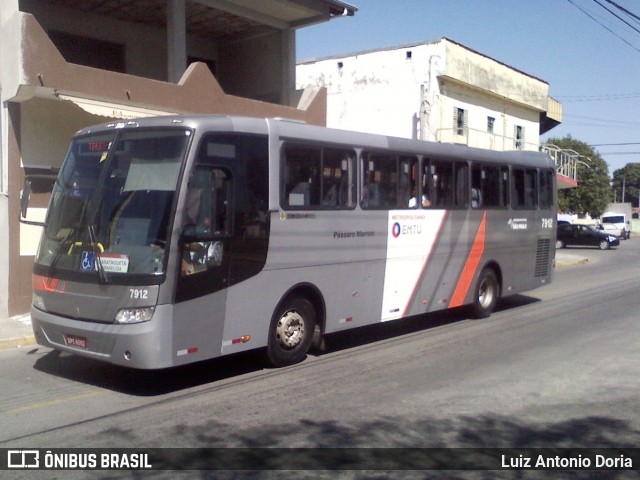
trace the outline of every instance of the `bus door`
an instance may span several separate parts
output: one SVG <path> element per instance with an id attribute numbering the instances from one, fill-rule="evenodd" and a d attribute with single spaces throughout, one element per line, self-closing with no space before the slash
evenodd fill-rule
<path id="1" fill-rule="evenodd" d="M 232 179 L 231 172 L 225 168 L 211 165 L 197 165 L 192 175 L 187 194 L 187 202 L 180 244 L 181 252 L 181 262 L 176 294 L 176 302 L 197 298 L 222 290 L 228 287 L 231 246 L 231 235 Z"/>

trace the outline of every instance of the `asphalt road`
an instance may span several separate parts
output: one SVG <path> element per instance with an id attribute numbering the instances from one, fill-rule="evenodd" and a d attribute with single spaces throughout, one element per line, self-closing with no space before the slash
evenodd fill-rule
<path id="1" fill-rule="evenodd" d="M 503 300 L 489 320 L 469 320 L 463 311 L 447 312 L 353 331 L 330 337 L 326 353 L 310 356 L 301 364 L 283 369 L 265 369 L 259 353 L 246 354 L 161 372 L 134 371 L 55 353 L 40 347 L 0 351 L 0 448 L 127 447 L 640 447 L 640 334 L 638 310 L 640 290 L 640 237 L 633 237 L 611 252 L 592 249 L 573 250 L 590 261 L 557 269 L 553 284 L 535 291 Z M 389 478 L 387 473 L 342 473 L 340 478 Z M 128 477 L 90 471 L 89 478 L 141 478 L 133 473 Z M 604 478 L 638 478 L 638 473 L 610 472 Z M 198 474 L 195 478 L 237 478 L 239 472 L 213 475 Z M 253 473 L 241 478 L 283 478 L 283 474 Z M 300 471 L 287 478 L 319 478 L 318 471 L 305 476 Z M 499 478 L 494 472 L 479 472 L 477 478 Z M 449 472 L 441 478 L 469 478 Z M 415 478 L 427 478 L 424 474 L 414 472 Z M 159 471 L 149 478 L 164 478 Z M 592 473 L 578 478 L 595 478 Z M 410 478 L 406 471 L 399 478 Z"/>

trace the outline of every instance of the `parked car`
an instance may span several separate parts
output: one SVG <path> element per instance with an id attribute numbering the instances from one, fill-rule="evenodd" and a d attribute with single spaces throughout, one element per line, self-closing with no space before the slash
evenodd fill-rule
<path id="1" fill-rule="evenodd" d="M 626 232 L 624 228 L 625 227 L 621 228 L 615 224 L 611 223 L 602 223 L 604 224 L 599 224 L 595 227 L 603 233 L 617 236 L 620 239 L 626 239 Z"/>
<path id="2" fill-rule="evenodd" d="M 611 248 L 613 246 L 618 246 L 620 242 L 617 236 L 599 231 L 595 227 L 588 225 L 573 225 L 558 225 L 557 230 L 556 248 L 563 248 L 567 246 L 596 246 L 603 250 Z"/>

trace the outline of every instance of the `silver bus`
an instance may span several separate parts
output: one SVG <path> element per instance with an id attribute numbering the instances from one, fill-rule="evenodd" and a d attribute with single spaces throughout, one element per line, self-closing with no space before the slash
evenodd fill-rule
<path id="1" fill-rule="evenodd" d="M 141 119 L 86 128 L 75 135 L 54 186 L 33 271 L 32 326 L 39 345 L 134 368 L 155 370 L 263 347 L 272 365 L 285 366 L 302 361 L 311 347 L 320 346 L 325 334 L 465 305 L 475 317 L 489 317 L 499 297 L 530 290 L 552 281 L 555 257 L 556 197 L 554 161 L 546 154 L 528 151 L 501 152 L 330 129 L 285 120 L 216 116 L 178 116 Z"/>

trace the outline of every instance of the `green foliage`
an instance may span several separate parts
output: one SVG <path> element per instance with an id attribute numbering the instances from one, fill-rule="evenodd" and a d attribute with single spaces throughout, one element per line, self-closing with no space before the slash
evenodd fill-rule
<path id="1" fill-rule="evenodd" d="M 577 167 L 577 175 L 578 187 L 563 189 L 558 191 L 558 206 L 560 211 L 576 213 L 581 216 L 588 214 L 594 217 L 599 217 L 604 211 L 607 205 L 613 201 L 613 197 L 608 170 L 608 165 L 594 149 L 584 142 L 574 139 L 570 135 L 563 138 L 551 138 L 546 141 L 562 149 L 573 150 L 579 154 L 581 162 Z"/>
<path id="2" fill-rule="evenodd" d="M 624 202 L 630 202 L 635 207 L 639 205 L 640 175 L 640 163 L 629 163 L 624 168 L 613 171 L 613 184 L 612 186 L 616 197 L 616 201 L 621 202 L 623 201 L 623 190 L 624 192 Z"/>

